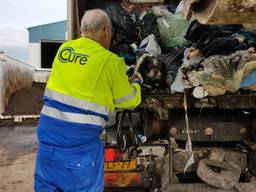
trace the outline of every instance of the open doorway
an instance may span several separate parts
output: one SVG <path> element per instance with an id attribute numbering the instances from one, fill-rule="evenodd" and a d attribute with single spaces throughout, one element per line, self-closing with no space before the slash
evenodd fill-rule
<path id="1" fill-rule="evenodd" d="M 43 40 L 41 42 L 41 68 L 52 68 L 52 64 L 59 48 L 62 44 L 65 41 L 61 41 Z"/>

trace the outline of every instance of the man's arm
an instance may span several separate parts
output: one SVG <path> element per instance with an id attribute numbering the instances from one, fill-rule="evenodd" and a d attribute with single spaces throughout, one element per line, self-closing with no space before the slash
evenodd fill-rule
<path id="1" fill-rule="evenodd" d="M 115 61 L 112 66 L 113 66 L 112 73 L 112 83 L 113 81 L 112 87 L 112 91 L 114 103 L 116 108 L 120 108 L 125 109 L 123 108 L 129 109 L 133 109 L 138 106 L 141 102 L 141 91 L 140 82 L 139 78 L 136 78 L 131 84 L 129 81 L 128 77 L 126 73 L 126 67 L 125 63 L 122 59 L 118 58 L 115 58 Z"/>

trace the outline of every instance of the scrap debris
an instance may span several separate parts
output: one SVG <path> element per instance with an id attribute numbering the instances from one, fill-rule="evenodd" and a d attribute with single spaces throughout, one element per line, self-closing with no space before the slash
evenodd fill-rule
<path id="1" fill-rule="evenodd" d="M 158 6 L 150 9 L 140 17 L 137 23 L 141 24 L 144 37 L 141 42 L 149 42 L 144 50 L 138 49 L 134 52 L 137 56 L 137 64 L 139 63 L 140 67 L 137 72 L 143 73 L 146 78 L 143 85 L 145 89 L 151 91 L 169 88 L 172 93 L 182 93 L 187 89 L 192 89 L 194 98 L 200 98 L 223 95 L 227 93 L 235 93 L 241 88 L 248 89 L 252 91 L 255 90 L 256 80 L 255 76 L 256 66 L 256 34 L 246 29 L 241 25 L 205 25 L 201 24 L 195 20 L 185 21 L 177 12 L 173 13 L 168 10 L 168 6 Z M 145 57 L 145 54 L 150 55 L 150 59 Z M 154 77 L 153 70 L 159 78 Z M 153 30 L 152 26 L 156 26 L 157 30 Z M 153 19 L 150 23 L 148 18 Z M 150 36 L 154 37 L 149 41 Z"/>

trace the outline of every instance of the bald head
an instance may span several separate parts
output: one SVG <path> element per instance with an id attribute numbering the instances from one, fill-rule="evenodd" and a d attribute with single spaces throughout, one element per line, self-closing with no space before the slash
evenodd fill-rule
<path id="1" fill-rule="evenodd" d="M 104 43 L 110 44 L 111 39 L 112 35 L 111 36 L 112 28 L 111 21 L 108 16 L 106 12 L 100 9 L 94 9 L 86 11 L 82 19 L 81 24 L 81 31 L 82 37 L 88 37 L 93 39 L 97 41 L 102 44 L 102 43 L 106 44 Z M 102 45 L 105 47 L 106 47 L 106 45 Z M 103 41 L 107 41 L 105 42 L 101 42 Z M 108 44 L 107 49 L 109 46 Z"/>
<path id="2" fill-rule="evenodd" d="M 108 16 L 105 11 L 104 11 L 100 9 L 95 9 L 87 11 L 86 11 L 82 19 L 81 24 L 81 30 L 82 36 L 86 34 L 87 33 L 100 33 L 107 25 L 111 25 L 111 22 Z"/>

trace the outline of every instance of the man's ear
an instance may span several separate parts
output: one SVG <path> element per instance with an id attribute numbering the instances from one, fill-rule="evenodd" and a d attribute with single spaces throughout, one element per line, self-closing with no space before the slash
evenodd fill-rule
<path id="1" fill-rule="evenodd" d="M 106 25 L 105 25 L 102 30 L 103 30 L 105 36 L 107 36 L 108 31 L 106 30 L 108 30 Z"/>
<path id="2" fill-rule="evenodd" d="M 105 26 L 102 28 L 103 34 L 104 32 L 104 37 L 107 38 L 108 38 L 109 34 L 108 32 L 108 28 L 109 27 Z"/>

